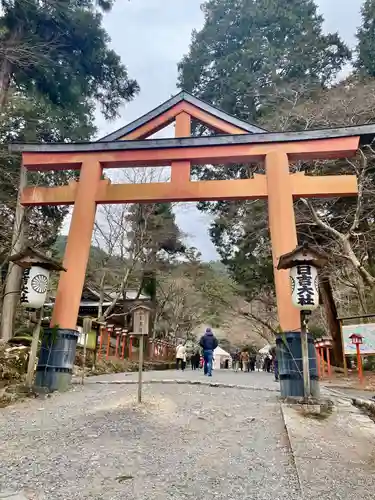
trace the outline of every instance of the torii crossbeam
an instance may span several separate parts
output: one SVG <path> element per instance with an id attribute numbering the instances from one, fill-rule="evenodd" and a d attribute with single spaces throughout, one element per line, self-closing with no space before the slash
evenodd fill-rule
<path id="1" fill-rule="evenodd" d="M 97 142 L 65 144 L 12 144 L 9 149 L 22 152 L 23 166 L 29 170 L 80 169 L 80 180 L 61 187 L 26 187 L 22 193 L 21 202 L 24 206 L 43 205 L 74 205 L 63 265 L 67 270 L 60 278 L 51 324 L 64 328 L 75 329 L 91 242 L 97 204 L 119 203 L 214 200 L 268 199 L 269 224 L 272 247 L 279 321 L 282 331 L 295 331 L 300 329 L 300 312 L 293 307 L 290 296 L 288 271 L 276 269 L 279 257 L 295 248 L 297 244 L 293 199 L 300 197 L 323 197 L 354 196 L 358 193 L 356 176 L 347 175 L 331 176 L 308 176 L 301 173 L 290 174 L 289 161 L 350 157 L 355 155 L 361 143 L 371 142 L 375 134 L 374 125 L 300 132 L 271 133 L 226 114 L 186 93 L 181 93 L 133 123 Z M 264 161 L 266 175 L 255 175 L 253 179 L 205 181 L 194 182 L 190 180 L 190 165 L 219 164 Z M 112 184 L 107 180 L 102 180 L 102 170 L 109 167 L 158 166 L 171 165 L 171 182 L 140 184 Z M 191 118 L 199 120 L 213 129 L 227 135 L 191 138 Z M 176 124 L 174 139 L 145 139 L 174 120 Z"/>

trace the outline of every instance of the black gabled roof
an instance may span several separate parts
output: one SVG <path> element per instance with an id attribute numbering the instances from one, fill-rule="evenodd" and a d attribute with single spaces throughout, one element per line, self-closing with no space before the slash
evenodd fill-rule
<path id="1" fill-rule="evenodd" d="M 128 134 L 147 123 L 153 119 L 164 113 L 181 102 L 187 102 L 215 117 L 240 128 L 244 129 L 244 132 L 253 133 L 263 133 L 268 131 L 255 125 L 248 123 L 233 116 L 223 111 L 216 107 L 209 104 L 185 91 L 181 91 L 180 93 L 174 96 L 154 109 L 127 125 L 99 139 L 98 142 L 102 142 L 115 141 Z"/>
<path id="2" fill-rule="evenodd" d="M 68 143 L 12 143 L 8 145 L 9 151 L 15 152 L 64 153 L 97 151 L 95 152 L 133 150 L 147 150 L 163 148 L 170 148 L 216 146 L 238 145 L 292 142 L 350 137 L 359 136 L 361 145 L 371 144 L 375 137 L 375 124 L 362 125 L 327 129 L 308 130 L 300 132 L 270 132 L 254 134 L 220 135 L 214 136 L 162 139 L 158 139 L 123 141 L 104 141 Z"/>

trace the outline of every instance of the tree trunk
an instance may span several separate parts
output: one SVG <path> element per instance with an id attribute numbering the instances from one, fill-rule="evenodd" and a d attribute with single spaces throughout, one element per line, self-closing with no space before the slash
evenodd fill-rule
<path id="1" fill-rule="evenodd" d="M 6 281 L 5 292 L 2 307 L 1 325 L 0 338 L 7 342 L 12 336 L 16 309 L 19 298 L 22 275 L 22 268 L 12 263 L 9 263 L 8 273 Z M 15 216 L 12 240 L 12 247 L 10 250 L 10 255 L 18 253 L 22 250 L 24 243 L 24 219 L 25 209 L 20 203 L 21 195 L 23 190 L 27 183 L 27 173 L 25 168 L 21 165 L 18 195 Z"/>
<path id="2" fill-rule="evenodd" d="M 130 268 L 128 268 L 122 281 L 119 292 L 116 295 L 112 301 L 109 307 L 108 307 L 103 315 L 103 321 L 105 321 L 113 311 L 118 301 L 121 297 L 123 294 L 124 290 L 126 287 L 130 274 Z"/>
<path id="3" fill-rule="evenodd" d="M 98 318 L 101 322 L 103 318 L 103 310 L 104 294 L 104 290 L 106 275 L 106 271 L 103 271 L 103 273 L 101 277 L 99 288 L 99 299 L 98 314 Z"/>
<path id="4" fill-rule="evenodd" d="M 337 366 L 343 366 L 343 349 L 340 325 L 337 318 L 338 316 L 336 305 L 334 300 L 332 287 L 328 277 L 322 277 L 320 280 L 320 290 L 330 332 L 333 342 L 333 363 Z"/>
<path id="5" fill-rule="evenodd" d="M 341 240 L 343 248 L 345 254 L 349 259 L 352 263 L 354 267 L 363 280 L 365 284 L 374 289 L 375 283 L 375 277 L 370 274 L 370 273 L 360 262 L 354 251 L 350 242 L 345 236 Z"/>
<path id="6" fill-rule="evenodd" d="M 10 61 L 5 58 L 1 61 L 0 70 L 0 112 L 4 108 L 7 102 L 8 93 L 9 89 L 10 81 L 10 76 L 12 68 Z"/>
<path id="7" fill-rule="evenodd" d="M 2 111 L 8 100 L 8 95 L 11 82 L 11 78 L 12 74 L 13 66 L 11 62 L 6 55 L 6 44 L 14 45 L 22 39 L 23 30 L 23 26 L 19 22 L 15 29 L 10 34 L 7 40 L 2 42 L 5 48 L 4 52 L 4 56 L 0 62 L 0 112 Z"/>

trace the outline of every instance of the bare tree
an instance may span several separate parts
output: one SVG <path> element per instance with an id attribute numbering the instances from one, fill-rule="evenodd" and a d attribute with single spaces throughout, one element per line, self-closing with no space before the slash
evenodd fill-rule
<path id="1" fill-rule="evenodd" d="M 152 240 L 155 236 L 150 229 L 153 221 L 156 204 L 148 204 L 142 208 L 142 224 L 135 224 L 132 218 L 134 205 L 112 205 L 102 206 L 98 212 L 94 233 L 94 241 L 97 247 L 102 250 L 102 258 L 95 262 L 91 262 L 91 269 L 94 265 L 95 272 L 99 274 L 100 299 L 99 316 L 103 321 L 111 316 L 119 300 L 125 297 L 126 289 L 130 283 L 134 283 L 138 290 L 137 297 L 141 293 L 143 272 L 151 266 L 155 266 L 155 251 L 149 250 L 153 248 Z M 134 184 L 141 183 L 159 182 L 167 177 L 168 173 L 162 168 L 139 168 L 123 170 L 120 175 L 116 172 L 115 180 Z M 115 294 L 108 308 L 103 312 L 104 289 L 110 285 Z M 163 228 L 162 233 L 158 237 L 168 237 L 169 228 Z"/>
<path id="2" fill-rule="evenodd" d="M 375 278 L 366 264 L 368 256 L 366 245 L 369 238 L 373 238 L 374 229 L 371 224 L 363 224 L 365 220 L 372 219 L 375 214 L 375 204 L 371 203 L 375 193 L 373 186 L 372 168 L 368 166 L 373 164 L 375 159 L 374 151 L 370 146 L 359 151 L 358 158 L 354 161 L 347 159 L 347 163 L 351 166 L 358 179 L 358 195 L 355 205 L 348 205 L 348 210 L 344 212 L 338 217 L 332 217 L 332 213 L 326 203 L 322 206 L 316 206 L 310 200 L 301 199 L 302 203 L 307 207 L 314 223 L 330 237 L 332 242 L 330 246 L 332 254 L 341 260 L 347 261 L 359 275 L 362 279 L 366 286 L 373 288 L 375 284 Z M 334 223 L 330 223 L 330 219 L 334 219 Z M 331 205 L 336 201 L 330 201 Z"/>

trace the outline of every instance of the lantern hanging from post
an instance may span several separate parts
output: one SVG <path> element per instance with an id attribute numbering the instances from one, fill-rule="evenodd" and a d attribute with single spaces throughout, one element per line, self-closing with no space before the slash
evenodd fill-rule
<path id="1" fill-rule="evenodd" d="M 308 246 L 308 243 L 298 247 L 290 253 L 281 256 L 277 267 L 279 269 L 290 269 L 290 277 L 292 297 L 292 301 L 294 306 L 303 311 L 308 311 L 315 310 L 319 305 L 319 292 L 318 269 L 324 266 L 327 262 L 327 257 Z"/>
<path id="2" fill-rule="evenodd" d="M 9 261 L 16 264 L 24 269 L 21 293 L 21 303 L 24 307 L 34 309 L 40 309 L 44 304 L 46 300 L 48 290 L 50 275 L 50 271 L 67 271 L 60 263 L 46 255 L 36 250 L 29 246 L 26 246 L 23 251 L 10 257 Z"/>
<path id="3" fill-rule="evenodd" d="M 302 246 L 298 246 L 291 252 L 280 256 L 277 268 L 279 270 L 289 270 L 292 300 L 293 305 L 300 310 L 301 324 L 300 338 L 303 381 L 303 387 L 301 387 L 300 378 L 296 382 L 296 387 L 291 388 L 289 383 L 290 377 L 290 367 L 291 363 L 281 367 L 284 373 L 280 372 L 281 392 L 284 397 L 292 395 L 304 396 L 306 398 L 319 395 L 319 387 L 317 383 L 312 382 L 317 376 L 315 363 L 310 363 L 308 331 L 308 320 L 312 310 L 316 309 L 319 305 L 319 290 L 318 273 L 317 268 L 323 267 L 327 261 L 327 257 L 305 244 Z M 283 343 L 281 339 L 277 339 L 277 344 Z M 283 381 L 288 379 L 288 383 Z"/>
<path id="4" fill-rule="evenodd" d="M 37 310 L 32 315 L 36 320 L 30 349 L 26 381 L 26 385 L 30 388 L 33 384 L 35 364 L 42 320 L 42 314 L 41 309 L 46 301 L 51 271 L 67 271 L 58 261 L 51 258 L 48 254 L 44 254 L 27 245 L 21 252 L 10 257 L 9 261 L 24 269 L 20 299 L 22 305 L 27 308 Z M 64 329 L 64 347 L 73 354 L 65 356 L 66 352 L 62 350 L 58 331 L 54 333 L 54 342 L 51 348 L 49 330 L 45 329 L 45 335 L 43 339 L 38 363 L 37 374 L 35 382 L 37 386 L 46 387 L 51 390 L 62 390 L 69 385 L 71 376 L 70 370 L 73 366 L 74 354 L 78 336 L 76 332 L 67 334 Z M 49 360 L 53 360 L 53 369 L 59 370 L 60 364 L 64 367 L 64 371 L 54 372 L 50 369 Z M 46 359 L 43 354 L 48 348 L 48 355 Z"/>
<path id="5" fill-rule="evenodd" d="M 21 305 L 26 308 L 39 309 L 43 306 L 46 300 L 49 282 L 50 274 L 49 270 L 39 266 L 33 266 L 24 270 L 21 293 Z"/>
<path id="6" fill-rule="evenodd" d="M 301 310 L 309 311 L 314 310 L 319 306 L 318 272 L 316 267 L 310 264 L 301 264 L 294 266 L 290 269 L 290 277 L 292 293 L 292 301 L 293 305 Z"/>

